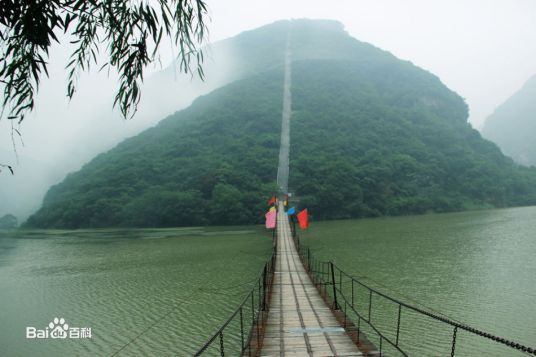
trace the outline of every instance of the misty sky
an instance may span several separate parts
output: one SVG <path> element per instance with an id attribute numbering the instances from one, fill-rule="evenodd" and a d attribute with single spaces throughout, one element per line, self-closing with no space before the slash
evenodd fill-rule
<path id="1" fill-rule="evenodd" d="M 470 108 L 470 121 L 474 127 L 480 129 L 485 119 L 499 105 L 520 88 L 529 77 L 536 73 L 536 0 L 344 0 L 330 1 L 308 0 L 265 0 L 261 1 L 241 0 L 207 0 L 210 12 L 210 41 L 217 41 L 281 19 L 300 18 L 322 18 L 340 20 L 352 36 L 362 41 L 368 42 L 435 74 L 450 88 L 465 98 Z M 93 73 L 82 76 L 75 99 L 69 103 L 65 97 L 66 77 L 63 68 L 67 62 L 69 49 L 57 46 L 52 52 L 49 70 L 51 78 L 42 83 L 35 110 L 22 124 L 25 146 L 18 145 L 20 163 L 17 167 L 26 177 L 10 178 L 0 174 L 0 214 L 2 214 L 2 200 L 6 201 L 6 187 L 10 187 L 10 201 L 17 200 L 18 182 L 31 179 L 39 201 L 47 187 L 92 158 L 97 153 L 112 147 L 123 138 L 133 135 L 154 123 L 173 110 L 160 110 L 156 102 L 131 121 L 123 121 L 117 112 L 112 112 L 111 106 L 117 85 L 114 78 L 108 78 L 105 73 Z M 0 162 L 15 163 L 8 130 L 8 124 L 5 120 L 0 123 Z M 190 103 L 194 96 L 214 87 L 207 87 L 194 93 L 182 93 L 174 110 L 182 108 Z M 164 46 L 162 53 L 164 64 L 171 59 L 170 46 Z M 53 173 L 45 180 L 39 176 L 48 171 Z M 36 162 L 46 167 L 36 170 Z M 145 103 L 152 101 L 143 96 Z M 161 68 L 151 68 L 153 73 Z"/>

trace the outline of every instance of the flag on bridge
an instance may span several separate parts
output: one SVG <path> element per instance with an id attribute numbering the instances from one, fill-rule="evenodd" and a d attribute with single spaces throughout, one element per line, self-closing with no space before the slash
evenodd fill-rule
<path id="1" fill-rule="evenodd" d="M 292 215 L 296 213 L 295 211 L 295 207 L 292 207 L 288 209 L 287 212 L 288 215 Z"/>
<path id="2" fill-rule="evenodd" d="M 265 214 L 266 222 L 265 220 L 265 225 L 267 229 L 274 229 L 276 226 L 276 214 L 277 214 L 275 210 L 271 210 Z"/>
<path id="3" fill-rule="evenodd" d="M 270 206 L 276 203 L 277 199 L 276 200 L 276 196 L 272 196 L 270 200 L 268 202 L 268 206 Z"/>
<path id="4" fill-rule="evenodd" d="M 307 229 L 309 224 L 308 223 L 308 213 L 307 209 L 305 209 L 303 210 L 297 214 L 297 216 L 300 228 L 303 230 Z"/>

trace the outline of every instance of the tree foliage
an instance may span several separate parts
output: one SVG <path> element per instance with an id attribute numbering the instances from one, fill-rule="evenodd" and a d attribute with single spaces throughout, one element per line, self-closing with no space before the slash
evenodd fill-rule
<path id="1" fill-rule="evenodd" d="M 206 36 L 205 16 L 207 11 L 205 0 L 159 0 L 152 2 L 144 0 L 127 1 L 119 0 L 0 0 L 0 80 L 4 85 L 3 110 L 7 110 L 8 119 L 22 121 L 27 113 L 33 109 L 35 96 L 42 74 L 47 75 L 47 60 L 52 42 L 59 42 L 60 33 L 69 33 L 74 50 L 66 67 L 68 74 L 67 95 L 70 99 L 76 91 L 76 81 L 81 71 L 87 70 L 94 65 L 110 66 L 116 69 L 119 75 L 119 88 L 115 97 L 114 106 L 118 106 L 125 117 L 133 116 L 140 98 L 140 85 L 143 80 L 143 69 L 158 58 L 157 53 L 163 37 L 169 37 L 178 47 L 178 57 L 180 69 L 185 72 L 190 72 L 192 59 L 196 60 L 198 74 L 202 76 L 202 52 L 197 48 Z M 98 52 L 104 48 L 107 52 L 106 61 L 99 63 Z"/>

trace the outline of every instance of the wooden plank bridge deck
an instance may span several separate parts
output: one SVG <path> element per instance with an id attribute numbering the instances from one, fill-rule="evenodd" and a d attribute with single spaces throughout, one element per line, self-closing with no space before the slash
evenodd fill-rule
<path id="1" fill-rule="evenodd" d="M 273 284 L 270 308 L 268 314 L 261 356 L 283 356 L 287 357 L 310 356 L 364 356 L 346 333 L 322 298 L 302 265 L 292 238 L 288 218 L 280 202 L 277 219 L 277 260 Z"/>

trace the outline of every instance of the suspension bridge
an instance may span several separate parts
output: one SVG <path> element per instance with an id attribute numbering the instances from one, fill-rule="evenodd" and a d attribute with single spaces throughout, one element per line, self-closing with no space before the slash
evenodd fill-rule
<path id="1" fill-rule="evenodd" d="M 369 356 L 410 356 L 411 346 L 403 343 L 404 319 L 409 320 L 406 325 L 420 324 L 419 319 L 425 320 L 423 326 L 438 322 L 445 333 L 431 335 L 435 350 L 426 356 L 458 356 L 461 332 L 464 344 L 475 344 L 471 338 L 491 340 L 501 345 L 505 351 L 504 355 L 523 355 L 536 356 L 536 349 L 494 335 L 450 319 L 442 314 L 408 304 L 379 291 L 342 270 L 331 261 L 322 261 L 316 258 L 307 247 L 301 245 L 294 224 L 289 218 L 280 199 L 278 204 L 276 228 L 273 232 L 272 252 L 252 288 L 232 314 L 195 354 L 195 356 L 253 356 L 264 357 Z M 291 47 L 289 34 L 285 52 L 285 59 L 281 138 L 277 182 L 282 195 L 288 192 L 291 105 Z M 383 309 L 391 311 L 391 326 L 385 326 L 386 319 Z M 462 355 L 469 356 L 483 355 L 467 351 L 466 345 Z M 440 346 L 442 353 L 436 354 Z"/>

